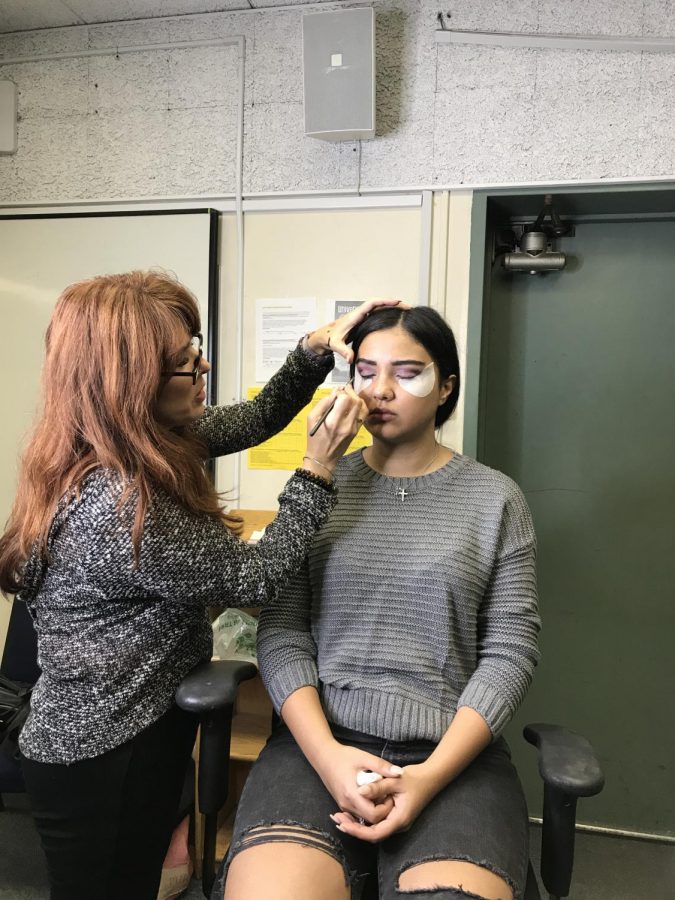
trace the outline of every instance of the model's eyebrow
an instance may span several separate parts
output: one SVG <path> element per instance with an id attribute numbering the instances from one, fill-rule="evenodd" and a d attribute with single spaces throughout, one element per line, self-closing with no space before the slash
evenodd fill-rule
<path id="1" fill-rule="evenodd" d="M 411 360 L 396 360 L 391 363 L 393 366 L 414 365 L 425 366 L 428 364 L 423 361 L 410 359 Z M 377 363 L 376 361 L 368 359 L 362 357 L 358 357 L 356 361 L 357 364 L 362 363 L 375 366 Z"/>

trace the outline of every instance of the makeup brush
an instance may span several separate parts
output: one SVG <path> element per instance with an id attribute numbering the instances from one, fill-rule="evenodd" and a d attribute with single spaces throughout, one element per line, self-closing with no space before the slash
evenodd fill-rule
<path id="1" fill-rule="evenodd" d="M 327 417 L 333 409 L 337 400 L 337 396 L 321 416 L 317 422 L 313 425 L 309 433 L 309 437 L 314 436 Z M 354 381 L 354 376 L 347 383 L 347 385 L 352 386 Z"/>

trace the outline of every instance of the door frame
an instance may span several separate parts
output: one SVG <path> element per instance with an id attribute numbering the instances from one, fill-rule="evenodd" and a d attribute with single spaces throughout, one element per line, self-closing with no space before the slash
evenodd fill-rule
<path id="1" fill-rule="evenodd" d="M 463 386 L 464 398 L 463 453 L 480 460 L 487 359 L 485 343 L 486 322 L 489 309 L 493 233 L 496 217 L 511 209 L 515 218 L 535 220 L 545 194 L 552 194 L 555 201 L 563 200 L 560 216 L 579 223 L 601 219 L 618 221 L 675 217 L 675 180 L 670 182 L 590 186 L 586 187 L 541 185 L 520 189 L 501 188 L 474 191 L 472 202 L 466 352 L 466 367 Z M 564 238 L 561 247 L 564 252 Z"/>
<path id="2" fill-rule="evenodd" d="M 574 186 L 548 187 L 544 185 L 525 189 L 480 190 L 474 193 L 472 207 L 467 321 L 466 370 L 464 385 L 464 453 L 479 460 L 483 457 L 482 444 L 487 386 L 487 355 L 488 319 L 490 313 L 493 239 L 495 227 L 504 224 L 504 212 L 510 210 L 514 224 L 534 220 L 546 194 L 553 194 L 556 209 L 560 198 L 560 214 L 579 226 L 600 222 L 675 221 L 675 181 L 660 184 L 600 185 L 581 188 Z M 597 824 L 577 823 L 576 830 L 580 831 L 647 840 L 658 843 L 675 844 L 675 836 L 668 833 L 650 833 Z M 541 823 L 540 817 L 530 816 L 530 822 Z M 556 248 L 565 251 L 564 237 Z"/>

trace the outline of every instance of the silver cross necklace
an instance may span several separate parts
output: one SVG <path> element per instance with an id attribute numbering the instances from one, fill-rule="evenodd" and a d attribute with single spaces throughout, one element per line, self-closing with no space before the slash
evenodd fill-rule
<path id="1" fill-rule="evenodd" d="M 425 474 L 432 465 L 437 457 L 441 446 L 435 442 L 435 451 L 433 456 L 421 472 L 417 475 L 412 477 L 403 485 L 396 488 L 395 495 L 401 502 L 404 502 L 410 493 L 409 488 L 415 485 L 419 477 Z"/>

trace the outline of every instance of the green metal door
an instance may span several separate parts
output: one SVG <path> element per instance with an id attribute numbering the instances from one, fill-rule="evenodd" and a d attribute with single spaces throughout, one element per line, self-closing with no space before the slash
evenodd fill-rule
<path id="1" fill-rule="evenodd" d="M 507 735 L 527 790 L 531 814 L 539 815 L 539 791 L 531 751 L 519 736 L 525 721 L 556 721 L 588 735 L 598 751 L 606 773 L 606 788 L 600 796 L 580 805 L 580 820 L 623 829 L 664 834 L 675 831 L 673 764 L 673 669 L 675 558 L 675 221 L 644 220 L 578 223 L 575 237 L 563 241 L 560 248 L 576 257 L 569 270 L 544 276 L 512 275 L 495 265 L 489 278 L 483 324 L 483 399 L 479 414 L 479 459 L 511 475 L 521 485 L 531 507 L 538 536 L 538 564 L 542 618 L 542 659 L 532 690 Z"/>

